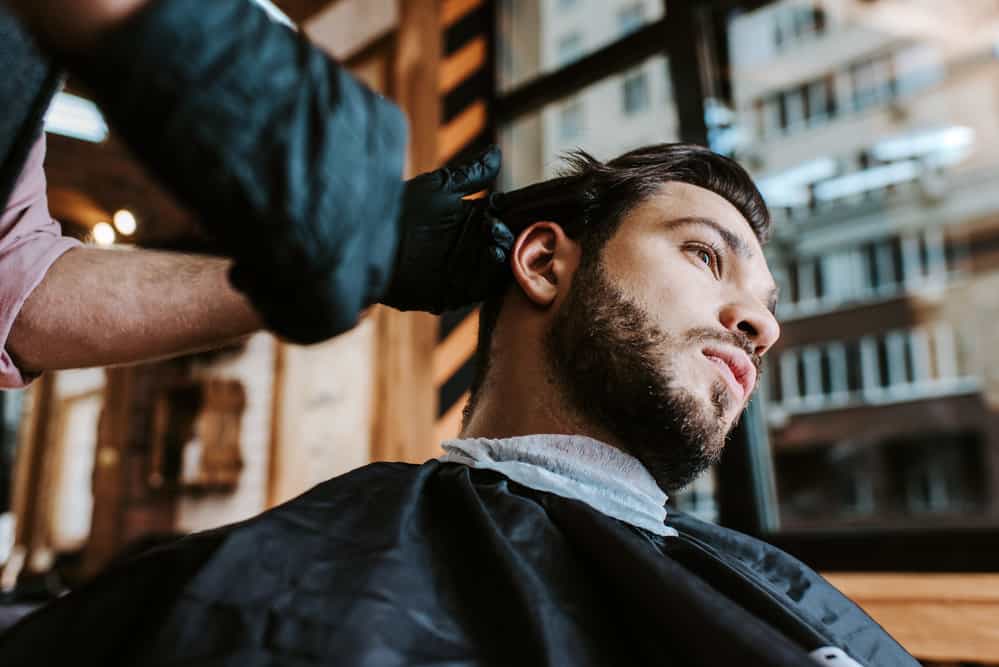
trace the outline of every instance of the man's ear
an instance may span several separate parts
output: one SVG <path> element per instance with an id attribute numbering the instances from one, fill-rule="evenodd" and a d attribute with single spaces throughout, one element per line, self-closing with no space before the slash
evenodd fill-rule
<path id="1" fill-rule="evenodd" d="M 549 221 L 540 221 L 530 225 L 518 235 L 511 253 L 511 266 L 514 278 L 527 299 L 539 306 L 546 307 L 552 305 L 560 294 L 567 290 L 572 276 L 579 265 L 581 250 L 579 244 L 567 236 L 559 224 Z"/>

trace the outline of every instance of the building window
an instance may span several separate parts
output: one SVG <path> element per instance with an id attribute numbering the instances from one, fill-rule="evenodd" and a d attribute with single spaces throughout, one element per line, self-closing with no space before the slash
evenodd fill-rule
<path id="1" fill-rule="evenodd" d="M 760 116 L 760 132 L 762 137 L 773 137 L 782 129 L 782 123 L 781 102 L 778 95 L 774 95 L 762 100 L 758 104 L 758 108 Z"/>
<path id="2" fill-rule="evenodd" d="M 622 107 L 625 114 L 630 115 L 647 110 L 650 106 L 650 95 L 647 75 L 643 70 L 635 73 L 627 75 L 624 80 L 622 86 Z"/>
<path id="3" fill-rule="evenodd" d="M 826 409 L 838 407 L 851 402 L 879 403 L 888 400 L 903 400 L 922 393 L 933 392 L 959 380 L 957 353 L 953 333 L 945 322 L 931 329 L 919 328 L 890 331 L 851 340 L 835 340 L 784 351 L 774 366 L 774 378 L 769 400 L 786 408 Z"/>
<path id="4" fill-rule="evenodd" d="M 621 9 L 618 13 L 618 30 L 620 35 L 627 35 L 637 30 L 643 26 L 645 22 L 645 16 L 644 5 L 640 2 Z"/>
<path id="5" fill-rule="evenodd" d="M 714 469 L 713 468 L 698 477 L 687 487 L 676 494 L 675 503 L 678 509 L 699 519 L 710 522 L 718 522 L 718 508 L 715 500 L 716 488 Z"/>
<path id="6" fill-rule="evenodd" d="M 834 116 L 836 110 L 835 87 L 834 75 L 829 75 L 807 85 L 807 117 L 809 126 L 816 126 L 826 121 Z"/>
<path id="7" fill-rule="evenodd" d="M 803 126 L 805 118 L 805 97 L 801 89 L 797 88 L 785 92 L 781 94 L 782 104 L 783 110 L 781 124 L 782 129 L 788 130 Z"/>
<path id="8" fill-rule="evenodd" d="M 584 112 L 582 100 L 575 100 L 565 104 L 559 111 L 559 121 L 558 132 L 559 140 L 563 142 L 571 141 L 577 139 L 583 135 L 584 125 Z"/>
<path id="9" fill-rule="evenodd" d="M 775 15 L 774 34 L 774 43 L 779 50 L 823 33 L 826 26 L 826 14 L 822 7 L 816 4 L 791 7 L 779 12 Z"/>
<path id="10" fill-rule="evenodd" d="M 859 111 L 884 102 L 890 99 L 894 92 L 894 85 L 891 60 L 883 57 L 874 60 L 853 65 L 850 69 L 850 78 L 852 87 L 853 103 L 854 109 Z"/>
<path id="11" fill-rule="evenodd" d="M 578 59 L 583 54 L 583 39 L 581 34 L 577 32 L 573 32 L 563 36 L 558 40 L 557 55 L 558 66 L 565 65 Z"/>

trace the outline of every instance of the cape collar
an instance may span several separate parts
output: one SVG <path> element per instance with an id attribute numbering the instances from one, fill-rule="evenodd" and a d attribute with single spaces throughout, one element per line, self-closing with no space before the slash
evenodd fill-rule
<path id="1" fill-rule="evenodd" d="M 442 446 L 446 453 L 439 460 L 493 470 L 527 487 L 583 502 L 601 513 L 660 535 L 676 535 L 676 531 L 665 525 L 667 496 L 640 462 L 628 454 L 599 441 L 583 436 L 543 434 L 501 439 L 477 438 L 445 441 Z"/>

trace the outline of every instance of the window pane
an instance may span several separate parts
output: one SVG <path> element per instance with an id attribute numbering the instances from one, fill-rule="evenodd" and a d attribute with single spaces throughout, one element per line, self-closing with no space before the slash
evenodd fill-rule
<path id="1" fill-rule="evenodd" d="M 498 81 L 501 92 L 515 87 L 541 74 L 554 70 L 603 47 L 663 16 L 663 0 L 498 0 Z"/>
<path id="2" fill-rule="evenodd" d="M 892 4 L 889 29 L 883 3 L 781 2 L 730 17 L 727 29 L 736 130 L 731 152 L 755 175 L 776 219 L 770 267 L 788 282 L 778 314 L 783 321 L 780 360 L 772 359 L 770 372 L 780 378 L 780 391 L 767 391 L 767 419 L 783 529 L 831 528 L 859 524 L 890 528 L 999 522 L 999 407 L 999 257 L 993 244 L 999 241 L 999 103 L 994 93 L 999 74 L 999 5 L 985 2 L 961 3 L 962 12 L 940 13 L 934 3 L 900 0 Z"/>
<path id="3" fill-rule="evenodd" d="M 553 176 L 560 165 L 559 156 L 573 149 L 580 148 L 601 159 L 608 159 L 639 146 L 677 140 L 677 119 L 668 81 L 667 60 L 657 55 L 634 69 L 597 82 L 569 99 L 549 105 L 537 113 L 529 115 L 500 130 L 504 159 L 503 187 L 507 189 L 524 186 Z"/>

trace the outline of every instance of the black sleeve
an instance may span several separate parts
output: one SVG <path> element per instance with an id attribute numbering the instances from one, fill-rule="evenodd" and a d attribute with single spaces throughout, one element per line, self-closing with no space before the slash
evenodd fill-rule
<path id="1" fill-rule="evenodd" d="M 361 84 L 306 38 L 271 20 L 264 11 L 247 0 L 157 0 L 102 39 L 100 47 L 85 59 L 66 62 L 94 91 L 116 130 L 151 171 L 194 211 L 236 261 L 232 282 L 249 296 L 270 328 L 296 342 L 314 342 L 352 327 L 362 309 L 377 300 L 386 287 L 396 252 L 406 134 L 404 117 L 397 107 Z"/>

